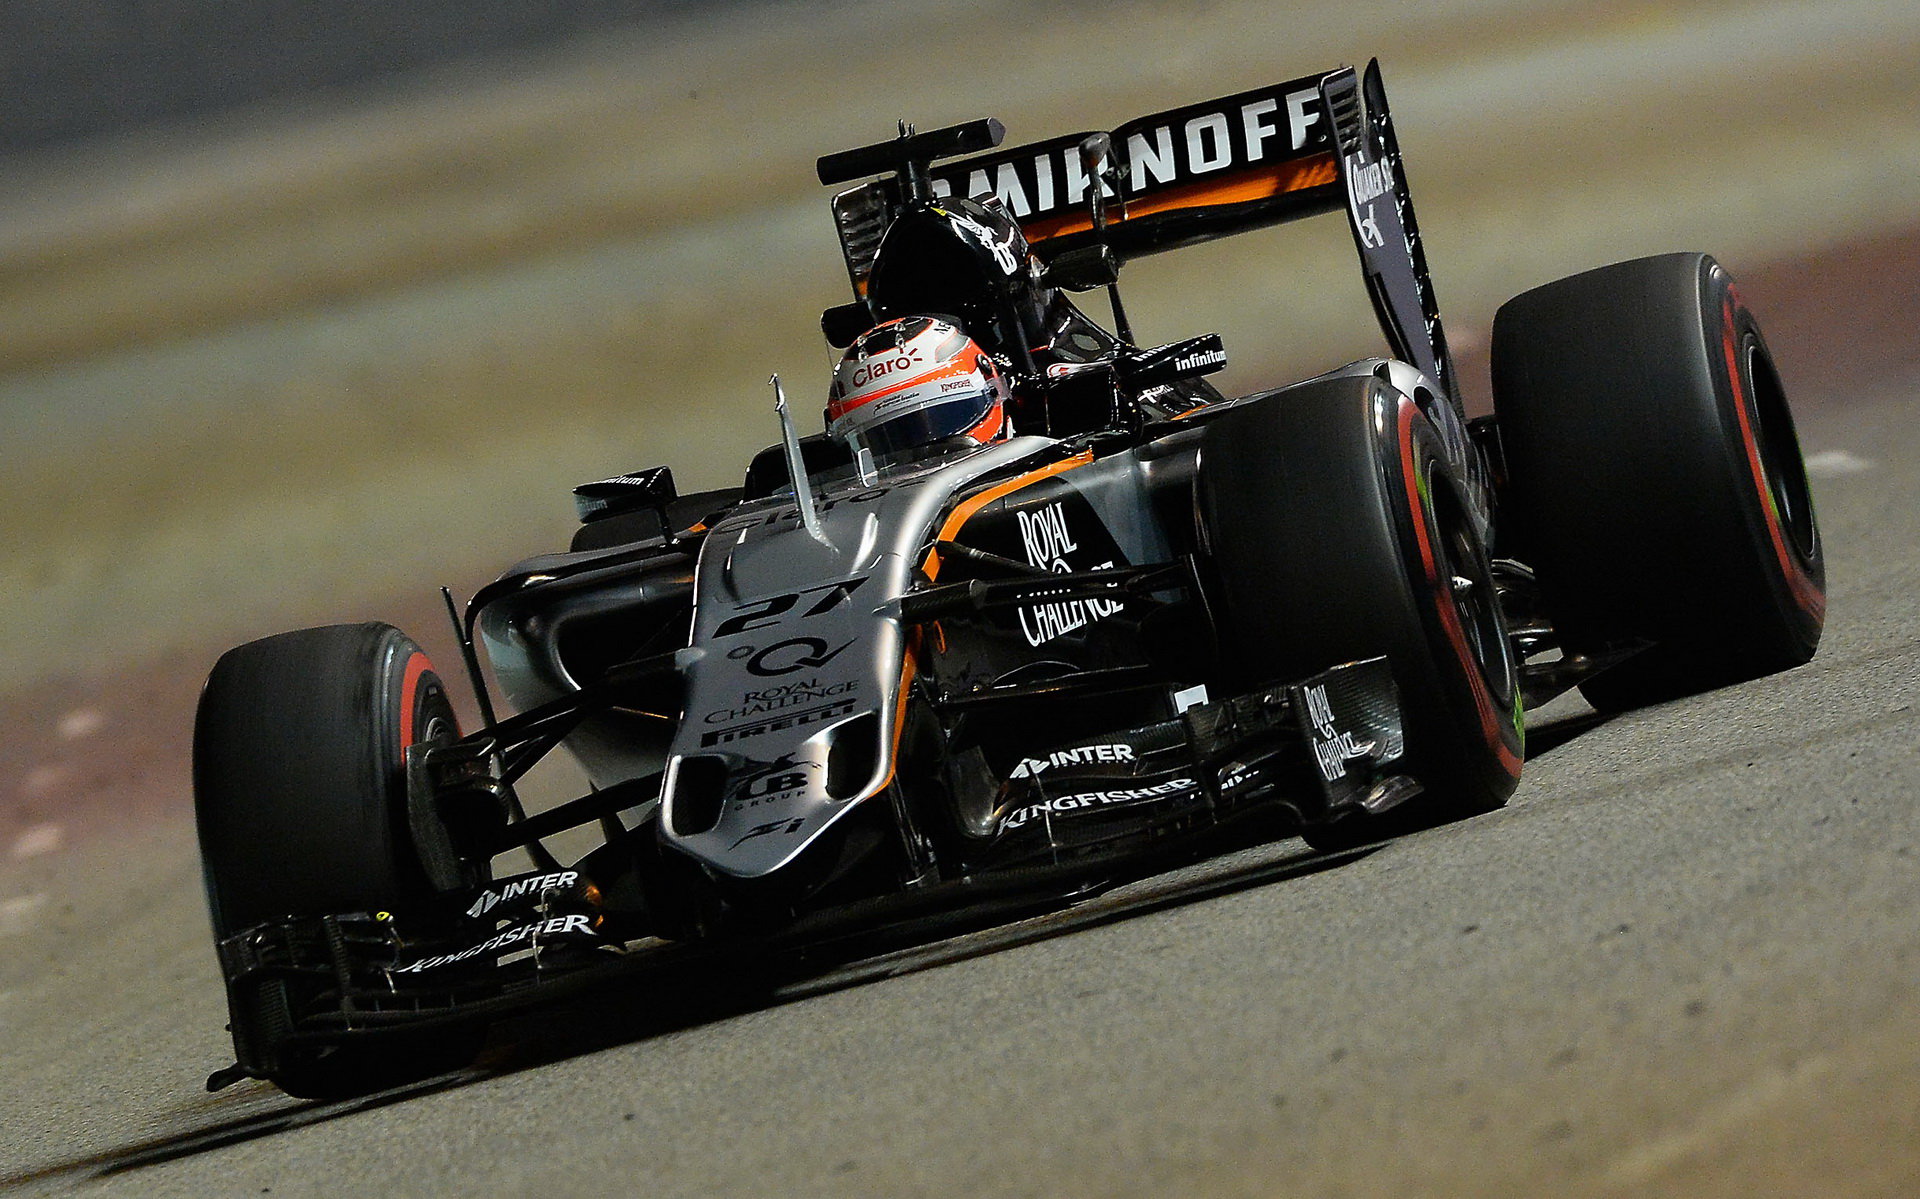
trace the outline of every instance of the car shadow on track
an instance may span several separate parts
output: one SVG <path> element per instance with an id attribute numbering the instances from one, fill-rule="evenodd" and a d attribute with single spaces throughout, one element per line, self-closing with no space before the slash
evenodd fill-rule
<path id="1" fill-rule="evenodd" d="M 1526 758 L 1530 761 L 1541 758 L 1614 719 L 1613 715 L 1587 710 L 1545 721 L 1537 724 L 1530 720 L 1526 732 Z"/>
<path id="2" fill-rule="evenodd" d="M 663 979 L 628 978 L 499 1024 L 479 1062 L 470 1068 L 351 1099 L 309 1102 L 292 1100 L 230 1119 L 206 1111 L 208 1096 L 181 1105 L 174 1117 L 187 1124 L 214 1118 L 199 1127 L 0 1176 L 0 1189 L 105 1178 L 545 1066 L 556 1062 L 824 994 L 955 963 L 1332 869 L 1372 854 L 1378 845 L 1318 854 L 1290 839 L 1126 884 L 1085 901 L 979 928 L 937 924 L 917 942 L 902 945 L 897 932 L 850 939 L 800 971 L 791 962 L 776 970 L 756 969 L 742 959 L 720 958 L 697 970 L 680 970 Z M 265 1083 L 249 1082 L 230 1094 L 246 1106 L 274 1102 L 274 1091 Z M 218 1102 L 224 1112 L 233 1108 L 223 1095 Z"/>
<path id="3" fill-rule="evenodd" d="M 1293 839 L 1135 882 L 1083 902 L 925 942 L 861 955 L 859 943 L 846 945 L 838 954 L 845 960 L 797 977 L 780 978 L 724 967 L 692 986 L 677 986 L 650 997 L 654 1004 L 637 1003 L 634 990 L 610 991 L 502 1026 L 494 1045 L 501 1055 L 489 1063 L 498 1076 L 872 982 L 944 966 L 1332 869 L 1371 855 L 1378 845 L 1319 854 Z"/>
<path id="4" fill-rule="evenodd" d="M 0 1175 L 0 1190 L 48 1184 L 72 1185 L 191 1156 L 360 1112 L 373 1110 L 489 1077 L 490 1071 L 475 1067 L 348 1100 L 308 1103 L 291 1100 L 270 1110 L 215 1122 L 201 1128 L 156 1137 L 85 1156 Z M 259 1102 L 276 1094 L 267 1083 L 251 1083 L 252 1094 L 235 1094 L 237 1100 Z"/>
<path id="5" fill-rule="evenodd" d="M 1061 901 L 1011 917 L 931 920 L 904 938 L 896 931 L 851 938 L 815 956 L 771 972 L 739 958 L 721 958 L 661 981 L 633 976 L 500 1023 L 477 1065 L 353 1099 L 309 1102 L 278 1098 L 266 1083 L 248 1083 L 231 1095 L 249 1106 L 271 1102 L 270 1109 L 222 1119 L 230 1104 L 208 1113 L 206 1096 L 180 1107 L 176 1118 L 199 1127 L 0 1177 L 0 1189 L 113 1176 L 501 1077 L 824 994 L 975 958 L 1332 869 L 1376 853 L 1382 844 L 1317 854 L 1290 838 L 1136 881 L 1075 904 Z M 1531 724 L 1527 737 L 1528 759 L 1544 757 L 1609 721 L 1612 717 L 1586 709 Z"/>

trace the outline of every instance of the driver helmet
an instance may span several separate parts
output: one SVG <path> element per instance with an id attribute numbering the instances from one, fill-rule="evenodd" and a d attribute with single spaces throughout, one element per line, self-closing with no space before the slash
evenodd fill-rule
<path id="1" fill-rule="evenodd" d="M 1005 409 L 1009 389 L 997 364 L 959 326 L 939 316 L 917 315 L 888 321 L 859 336 L 847 350 L 835 371 L 827 406 L 828 434 L 880 454 L 895 453 L 962 436 L 983 444 L 1010 434 Z"/>

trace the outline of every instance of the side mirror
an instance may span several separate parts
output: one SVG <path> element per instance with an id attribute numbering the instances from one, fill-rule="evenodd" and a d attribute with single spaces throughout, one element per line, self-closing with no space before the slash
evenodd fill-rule
<path id="1" fill-rule="evenodd" d="M 863 333 L 876 325 L 872 314 L 865 302 L 857 301 L 824 309 L 821 318 L 821 329 L 828 343 L 836 349 L 844 349 Z"/>
<path id="2" fill-rule="evenodd" d="M 1131 430 L 1140 427 L 1139 408 L 1133 398 L 1120 390 L 1114 364 L 1106 362 L 1081 364 L 1047 379 L 1045 390 L 1046 430 L 1049 436 L 1060 437 L 1111 430 Z"/>
<path id="3" fill-rule="evenodd" d="M 653 509 L 661 512 L 663 525 L 667 523 L 665 515 L 666 506 L 679 496 L 669 467 L 661 466 L 580 485 L 573 489 L 579 520 L 587 522 L 645 509 Z"/>
<path id="4" fill-rule="evenodd" d="M 1073 291 L 1085 291 L 1117 283 L 1120 264 L 1119 258 L 1110 247 L 1104 244 L 1096 244 L 1057 254 L 1046 266 L 1042 275 L 1044 285 L 1061 287 Z"/>

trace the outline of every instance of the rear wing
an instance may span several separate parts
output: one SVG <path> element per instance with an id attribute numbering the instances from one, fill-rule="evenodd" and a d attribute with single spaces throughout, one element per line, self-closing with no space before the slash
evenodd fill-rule
<path id="1" fill-rule="evenodd" d="M 1142 117 L 1112 129 L 1110 166 L 1092 178 L 1081 149 L 1090 133 L 1074 134 L 925 167 L 933 196 L 996 197 L 1016 219 L 1036 253 L 1046 259 L 1103 241 L 1123 260 L 1324 213 L 1346 210 L 1375 312 L 1394 354 L 1440 383 L 1457 402 L 1458 392 L 1376 60 L 1361 74 L 1348 67 Z M 832 207 L 855 295 L 862 298 L 882 234 L 903 201 L 900 175 L 867 182 L 833 196 Z M 1090 192 L 1097 185 L 1104 200 L 1104 231 L 1095 231 Z"/>

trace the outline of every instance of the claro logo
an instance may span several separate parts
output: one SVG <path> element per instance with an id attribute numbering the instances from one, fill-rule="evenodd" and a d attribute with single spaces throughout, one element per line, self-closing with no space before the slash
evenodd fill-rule
<path id="1" fill-rule="evenodd" d="M 851 387 L 857 388 L 901 370 L 909 369 L 920 364 L 921 360 L 919 347 L 913 346 L 904 348 L 891 357 L 868 361 L 854 371 L 849 381 Z"/>

